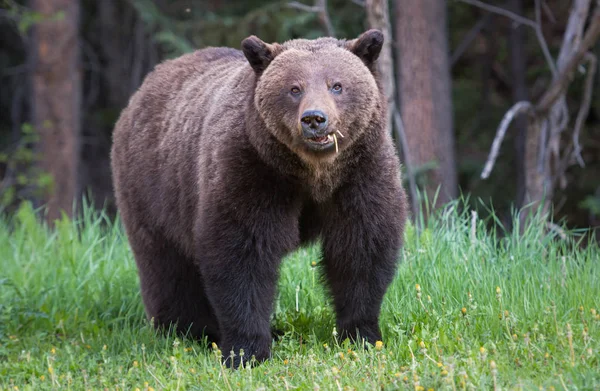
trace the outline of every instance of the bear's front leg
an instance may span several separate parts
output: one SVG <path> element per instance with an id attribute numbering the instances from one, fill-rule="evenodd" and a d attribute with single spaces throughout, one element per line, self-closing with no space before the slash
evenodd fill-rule
<path id="1" fill-rule="evenodd" d="M 277 197 L 272 196 L 267 200 L 249 190 L 251 196 L 247 197 L 247 201 L 225 205 L 225 200 L 216 200 L 214 206 L 205 212 L 202 221 L 198 222 L 197 233 L 197 262 L 204 281 L 208 298 L 215 312 L 218 321 L 221 338 L 218 345 L 227 366 L 237 368 L 241 363 L 250 361 L 253 355 L 258 362 L 269 358 L 272 339 L 270 327 L 270 321 L 281 259 L 298 244 L 299 238 L 296 212 L 288 205 L 277 202 Z"/>
<path id="2" fill-rule="evenodd" d="M 370 177 L 358 179 L 340 189 L 332 201 L 323 208 L 323 258 L 326 277 L 333 299 L 337 316 L 337 327 L 342 340 L 348 337 L 358 343 L 363 339 L 372 344 L 381 339 L 378 320 L 383 297 L 395 274 L 406 214 L 405 197 L 398 179 L 391 176 L 386 180 L 385 175 L 377 178 Z"/>

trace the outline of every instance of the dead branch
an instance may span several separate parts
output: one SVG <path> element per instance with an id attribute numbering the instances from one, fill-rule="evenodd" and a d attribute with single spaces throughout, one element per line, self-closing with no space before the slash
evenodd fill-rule
<path id="1" fill-rule="evenodd" d="M 543 213 L 547 213 L 552 197 L 553 190 L 557 180 L 571 161 L 566 158 L 572 159 L 571 151 L 575 141 L 571 140 L 571 145 L 563 150 L 567 151 L 564 159 L 559 160 L 560 133 L 568 125 L 568 116 L 565 97 L 566 91 L 572 80 L 575 72 L 580 63 L 585 59 L 589 62 L 594 63 L 589 56 L 588 51 L 600 37 L 600 1 L 590 19 L 587 30 L 583 32 L 585 22 L 588 18 L 590 0 L 576 0 L 571 9 L 571 13 L 559 55 L 558 66 L 558 73 L 553 79 L 550 85 L 530 111 L 530 116 L 526 146 L 526 201 L 530 203 L 528 208 L 535 211 L 541 203 Z M 589 84 L 594 76 L 587 75 L 583 101 L 578 116 L 579 120 L 576 124 L 578 134 L 589 109 L 587 99 L 587 94 L 591 94 Z M 494 155 L 494 148 L 501 141 L 500 130 L 494 141 L 491 155 Z M 536 20 L 540 20 L 540 1 L 536 0 Z M 488 169 L 491 165 L 487 163 L 481 178 L 486 178 L 489 173 Z M 552 166 L 551 159 L 556 159 L 556 163 Z M 559 175 L 552 176 L 552 167 L 554 167 L 554 173 Z M 505 118 L 509 117 L 509 112 Z"/>
<path id="2" fill-rule="evenodd" d="M 556 18 L 548 5 L 546 1 L 542 1 L 542 7 L 545 14 L 552 24 L 555 24 L 556 22 Z"/>
<path id="3" fill-rule="evenodd" d="M 335 31 L 327 10 L 327 0 L 315 0 L 315 4 L 311 6 L 295 1 L 288 2 L 288 7 L 293 8 L 307 12 L 316 13 L 323 28 L 328 36 L 335 37 Z"/>
<path id="4" fill-rule="evenodd" d="M 585 24 L 587 18 L 590 10 L 591 0 L 574 0 L 570 13 L 557 60 L 557 67 L 560 73 L 563 71 L 568 61 L 579 46 L 583 36 Z M 563 92 L 562 94 L 552 106 L 548 118 L 550 128 L 548 144 L 550 153 L 540 155 L 540 161 L 558 160 L 560 157 L 560 135 L 567 127 L 570 120 L 569 112 L 566 101 L 566 94 Z"/>
<path id="5" fill-rule="evenodd" d="M 526 25 L 534 29 L 535 33 L 543 52 L 545 58 L 554 76 L 556 73 L 556 65 L 550 53 L 546 42 L 542 32 L 537 10 L 539 5 L 539 0 L 536 0 L 536 17 L 539 21 L 536 22 L 500 7 L 494 6 L 478 0 L 458 0 L 465 3 L 478 7 L 487 11 L 507 17 L 520 24 Z"/>
<path id="6" fill-rule="evenodd" d="M 537 104 L 532 109 L 531 102 L 519 102 L 512 107 L 505 115 L 499 127 L 494 140 L 491 151 L 481 176 L 482 180 L 488 178 L 497 156 L 498 150 L 508 126 L 515 116 L 521 112 L 534 110 L 532 114 L 538 118 L 544 118 L 553 105 L 561 96 L 571 81 L 575 70 L 583 58 L 587 56 L 589 48 L 593 45 L 600 35 L 600 8 L 597 8 L 593 16 L 590 25 L 573 56 L 567 61 L 562 71 L 542 96 Z M 473 1 L 471 0 L 460 0 L 463 1 Z"/>
<path id="7" fill-rule="evenodd" d="M 527 25 L 535 29 L 537 26 L 536 22 L 503 8 L 491 5 L 481 1 L 477 0 L 458 0 L 463 2 L 477 7 L 485 10 L 489 12 L 498 14 L 507 17 L 520 24 Z"/>
<path id="8" fill-rule="evenodd" d="M 522 113 L 532 113 L 533 107 L 531 103 L 527 101 L 522 101 L 515 104 L 504 116 L 497 130 L 496 135 L 493 141 L 492 147 L 481 176 L 482 179 L 487 179 L 492 170 L 498 155 L 500 146 L 508 128 L 511 123 L 516 116 Z"/>
<path id="9" fill-rule="evenodd" d="M 589 13 L 591 2 L 593 0 L 574 0 L 572 8 L 567 23 L 560 50 L 558 56 L 557 61 L 559 70 L 564 66 L 573 53 L 579 45 L 583 36 L 585 23 Z"/>
<path id="10" fill-rule="evenodd" d="M 561 238 L 559 239 L 565 240 L 565 241 L 569 239 L 568 235 L 566 233 L 561 227 L 556 224 L 551 222 L 547 222 L 546 224 L 547 228 L 551 231 L 553 231 Z"/>
<path id="11" fill-rule="evenodd" d="M 540 0 L 535 0 L 535 11 L 536 25 L 534 29 L 537 38 L 545 58 L 547 62 L 553 76 L 555 77 L 557 73 L 557 68 L 553 58 L 548 48 L 547 43 L 544 37 L 542 29 L 541 16 L 541 5 Z"/>
<path id="12" fill-rule="evenodd" d="M 476 228 L 477 220 L 478 216 L 477 211 L 473 210 L 471 212 L 471 223 L 470 238 L 471 244 L 472 246 L 476 244 L 477 239 L 476 232 Z"/>
<path id="13" fill-rule="evenodd" d="M 412 212 L 416 215 L 419 209 L 419 202 L 417 192 L 416 180 L 411 161 L 410 154 L 402 120 L 398 109 L 395 105 L 389 109 L 393 111 L 394 127 L 399 142 L 401 147 L 408 178 Z"/>
<path id="14" fill-rule="evenodd" d="M 301 3 L 295 1 L 291 1 L 293 2 L 288 3 L 288 7 L 297 9 L 302 11 L 316 13 L 320 11 L 320 10 L 316 5 L 312 6 Z"/>
<path id="15" fill-rule="evenodd" d="M 581 156 L 581 151 L 582 149 L 579 143 L 579 138 L 583 124 L 588 115 L 590 109 L 593 89 L 593 83 L 596 70 L 597 62 L 596 56 L 588 52 L 585 58 L 588 63 L 586 78 L 584 84 L 584 88 L 582 102 L 576 118 L 573 134 L 573 141 L 574 149 L 572 153 L 581 167 L 586 166 Z"/>
<path id="16" fill-rule="evenodd" d="M 598 7 L 590 20 L 589 27 L 584 36 L 579 46 L 570 59 L 566 63 L 564 69 L 561 73 L 553 82 L 546 92 L 543 94 L 535 108 L 537 115 L 541 116 L 547 113 L 547 112 L 572 80 L 575 69 L 586 55 L 588 51 L 596 41 L 600 35 L 600 7 Z"/>
<path id="17" fill-rule="evenodd" d="M 472 43 L 479 34 L 484 27 L 489 23 L 492 14 L 488 12 L 484 17 L 480 18 L 477 22 L 465 35 L 463 39 L 452 54 L 450 61 L 451 67 L 454 65 Z"/>

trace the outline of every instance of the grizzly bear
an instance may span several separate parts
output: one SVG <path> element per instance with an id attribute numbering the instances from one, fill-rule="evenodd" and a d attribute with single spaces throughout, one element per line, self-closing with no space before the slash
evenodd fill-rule
<path id="1" fill-rule="evenodd" d="M 206 48 L 158 65 L 131 99 L 115 125 L 112 164 L 117 203 L 137 265 L 146 313 L 159 328 L 174 325 L 179 331 L 216 341 L 230 367 L 240 365 L 239 349 L 259 361 L 269 358 L 272 341 L 270 321 L 281 259 L 299 246 L 317 241 L 321 242 L 323 275 L 333 299 L 340 337 L 373 343 L 381 338 L 378 320 L 383 297 L 395 274 L 406 214 L 406 197 L 401 184 L 399 163 L 390 134 L 386 130 L 386 103 L 375 65 L 383 43 L 383 33 L 371 29 L 352 41 L 324 38 L 268 44 L 251 35 L 242 42 L 242 51 L 228 48 Z"/>

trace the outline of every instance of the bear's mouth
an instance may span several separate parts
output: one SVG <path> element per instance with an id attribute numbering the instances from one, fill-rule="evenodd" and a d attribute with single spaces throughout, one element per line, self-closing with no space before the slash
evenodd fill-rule
<path id="1" fill-rule="evenodd" d="M 334 132 L 324 136 L 304 137 L 306 143 L 310 149 L 317 150 L 323 150 L 330 149 L 330 147 L 335 146 L 335 152 L 339 153 L 338 136 L 344 139 L 344 135 L 338 130 Z"/>
<path id="2" fill-rule="evenodd" d="M 310 142 L 311 142 L 319 144 L 323 144 L 335 142 L 334 141 L 333 137 L 330 133 L 329 135 L 323 136 L 317 136 L 309 138 L 306 139 Z"/>
<path id="3" fill-rule="evenodd" d="M 305 137 L 304 139 L 306 144 L 308 148 L 317 151 L 321 151 L 329 149 L 333 147 L 335 143 L 334 136 L 331 134 L 323 136 Z"/>

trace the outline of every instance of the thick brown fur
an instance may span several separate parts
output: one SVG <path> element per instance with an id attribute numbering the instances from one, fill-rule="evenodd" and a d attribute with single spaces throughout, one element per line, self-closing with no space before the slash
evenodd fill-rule
<path id="1" fill-rule="evenodd" d="M 399 164 L 390 135 L 385 131 L 386 103 L 376 77 L 374 63 L 381 47 L 382 34 L 371 30 L 352 42 L 323 37 L 317 40 L 295 40 L 280 44 L 266 44 L 253 36 L 242 42 L 243 51 L 225 48 L 204 49 L 161 64 L 146 79 L 123 112 L 115 128 L 112 163 L 117 202 L 138 267 L 146 313 L 159 326 L 177 325 L 179 330 L 200 338 L 203 334 L 216 341 L 226 357 L 231 350 L 244 349 L 246 358 L 267 359 L 271 348 L 270 320 L 281 258 L 302 244 L 321 239 L 324 272 L 337 314 L 337 326 L 342 336 L 356 339 L 357 335 L 372 343 L 381 338 L 378 321 L 383 296 L 395 273 L 406 212 L 405 195 L 401 186 Z M 303 111 L 317 109 L 327 113 L 329 129 L 337 134 L 339 153 L 333 148 L 317 151 L 306 146 L 300 122 Z M 298 87 L 300 94 L 290 94 L 291 87 Z M 341 82 L 341 93 L 331 89 Z M 238 357 L 228 365 L 239 364 Z"/>

